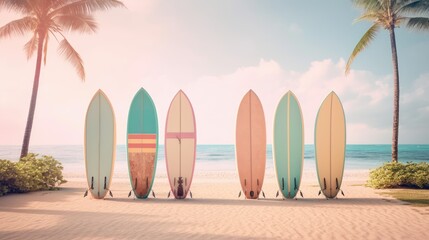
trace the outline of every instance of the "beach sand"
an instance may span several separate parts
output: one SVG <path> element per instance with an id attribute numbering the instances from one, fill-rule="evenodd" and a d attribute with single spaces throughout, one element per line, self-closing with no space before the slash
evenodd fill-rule
<path id="1" fill-rule="evenodd" d="M 353 170 L 345 172 L 342 188 L 346 196 L 340 196 L 336 199 L 329 200 L 317 195 L 319 190 L 315 172 L 304 172 L 303 182 L 301 188 L 305 198 L 294 200 L 284 200 L 276 198 L 277 186 L 274 175 L 267 174 L 263 186 L 267 199 L 247 200 L 237 198 L 240 187 L 236 172 L 206 172 L 195 175 L 191 189 L 194 199 L 177 200 L 167 197 L 169 186 L 165 174 L 157 174 L 153 188 L 157 198 L 142 200 L 127 197 L 130 190 L 129 180 L 123 177 L 113 179 L 111 189 L 115 198 L 106 197 L 105 201 L 82 197 L 86 187 L 85 179 L 68 177 L 68 183 L 64 184 L 60 190 L 8 195 L 0 198 L 0 239 L 429 239 L 429 208 L 417 208 L 378 193 L 374 190 L 363 186 L 368 176 L 368 171 Z"/>

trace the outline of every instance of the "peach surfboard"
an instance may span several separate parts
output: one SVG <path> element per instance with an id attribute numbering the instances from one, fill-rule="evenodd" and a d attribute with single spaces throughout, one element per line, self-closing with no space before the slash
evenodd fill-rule
<path id="1" fill-rule="evenodd" d="M 261 102 L 255 93 L 251 90 L 249 90 L 242 100 L 239 107 L 236 124 L 236 156 L 238 172 L 243 193 L 247 199 L 257 199 L 262 190 L 263 181 L 264 179 L 266 159 L 266 129 L 264 113 Z"/>
<path id="2" fill-rule="evenodd" d="M 171 191 L 176 199 L 185 199 L 189 191 L 193 176 L 196 154 L 196 126 L 193 108 L 188 98 L 181 89 L 175 96 L 172 101 L 169 108 L 166 121 L 165 136 L 165 152 L 167 171 Z"/>

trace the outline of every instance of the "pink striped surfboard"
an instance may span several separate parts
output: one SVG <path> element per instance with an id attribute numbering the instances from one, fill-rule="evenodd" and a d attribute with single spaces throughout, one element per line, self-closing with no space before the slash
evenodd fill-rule
<path id="1" fill-rule="evenodd" d="M 166 120 L 165 147 L 165 151 L 167 170 L 171 191 L 174 195 L 176 199 L 182 199 L 186 198 L 190 188 L 193 176 L 196 154 L 196 127 L 194 113 L 191 103 L 183 91 L 181 89 L 173 99 L 170 105 Z"/>

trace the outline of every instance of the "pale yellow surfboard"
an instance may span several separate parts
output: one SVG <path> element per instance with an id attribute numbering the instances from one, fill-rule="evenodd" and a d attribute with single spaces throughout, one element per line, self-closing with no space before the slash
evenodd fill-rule
<path id="1" fill-rule="evenodd" d="M 345 158 L 346 136 L 346 125 L 344 111 L 340 100 L 335 92 L 331 92 L 325 99 L 319 109 L 316 120 L 315 127 L 315 154 L 318 179 L 323 194 L 328 198 L 335 198 L 340 190 L 343 176 Z"/>
<path id="2" fill-rule="evenodd" d="M 92 99 L 87 110 L 85 122 L 85 130 L 84 137 L 85 141 L 84 146 L 85 163 L 86 169 L 86 174 L 88 185 L 88 189 L 94 199 L 103 199 L 109 190 L 112 178 L 116 153 L 116 130 L 115 117 L 112 106 L 104 92 L 100 90 L 98 90 Z"/>

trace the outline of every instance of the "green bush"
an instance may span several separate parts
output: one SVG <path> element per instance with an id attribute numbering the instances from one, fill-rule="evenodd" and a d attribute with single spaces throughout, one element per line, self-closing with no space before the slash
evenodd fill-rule
<path id="1" fill-rule="evenodd" d="M 63 178 L 62 172 L 63 168 L 61 163 L 50 156 L 43 156 L 38 158 L 38 155 L 30 153 L 19 161 L 15 163 L 7 160 L 0 160 L 0 196 L 12 192 L 25 192 L 45 190 L 52 190 L 57 189 L 59 185 L 67 182 Z"/>
<path id="2" fill-rule="evenodd" d="M 4 195 L 10 192 L 17 192 L 16 180 L 17 178 L 16 168 L 14 163 L 7 160 L 0 160 L 0 196 Z"/>
<path id="3" fill-rule="evenodd" d="M 429 163 L 387 163 L 382 166 L 371 171 L 367 185 L 371 187 L 379 189 L 382 188 L 397 188 L 401 187 L 418 188 L 429 188 Z"/>

